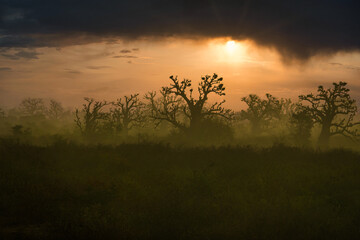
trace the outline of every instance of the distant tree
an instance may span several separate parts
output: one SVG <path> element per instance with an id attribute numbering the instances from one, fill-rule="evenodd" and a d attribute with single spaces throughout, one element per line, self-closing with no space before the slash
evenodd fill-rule
<path id="1" fill-rule="evenodd" d="M 11 127 L 12 132 L 13 136 L 17 138 L 27 136 L 31 134 L 31 132 L 29 128 L 26 128 L 26 129 L 21 125 L 15 125 Z"/>
<path id="2" fill-rule="evenodd" d="M 103 110 L 104 106 L 110 104 L 105 101 L 96 101 L 92 98 L 83 98 L 86 102 L 83 106 L 81 110 L 77 109 L 76 108 L 75 115 L 75 122 L 78 127 L 84 136 L 88 137 L 92 137 L 97 133 L 98 133 L 100 129 L 99 129 L 101 121 L 103 121 L 108 118 L 108 113 L 104 113 Z"/>
<path id="3" fill-rule="evenodd" d="M 64 114 L 64 109 L 61 103 L 53 99 L 51 99 L 50 102 L 49 107 L 47 111 L 47 114 L 49 118 L 54 119 L 60 119 Z"/>
<path id="4" fill-rule="evenodd" d="M 253 134 L 257 134 L 264 130 L 265 128 L 269 126 L 271 121 L 275 118 L 280 118 L 283 104 L 282 106 L 281 101 L 274 97 L 270 94 L 266 94 L 266 99 L 261 99 L 258 95 L 250 94 L 250 95 L 241 99 L 242 101 L 246 103 L 248 108 L 246 110 L 242 110 L 240 114 L 240 118 L 246 120 L 250 121 L 251 131 Z"/>
<path id="5" fill-rule="evenodd" d="M 300 95 L 299 98 L 302 102 L 308 103 L 308 105 L 304 106 L 304 110 L 308 112 L 312 117 L 313 121 L 321 126 L 321 132 L 318 141 L 319 145 L 324 147 L 328 146 L 330 137 L 336 135 L 340 134 L 354 140 L 358 139 L 360 135 L 357 129 L 353 128 L 360 123 L 360 122 L 355 122 L 354 118 L 357 112 L 357 107 L 354 99 L 350 98 L 349 92 L 350 90 L 346 87 L 347 83 L 343 82 L 338 83 L 333 83 L 333 88 L 326 89 L 322 86 L 318 86 L 317 94 Z"/>
<path id="6" fill-rule="evenodd" d="M 127 137 L 129 130 L 136 126 L 140 126 L 144 121 L 145 117 L 143 111 L 144 105 L 139 98 L 139 94 L 133 94 L 129 96 L 124 96 L 123 98 L 119 98 L 117 101 L 112 103 L 113 108 L 110 109 L 110 118 L 116 132 L 122 132 Z"/>
<path id="7" fill-rule="evenodd" d="M 43 116 L 45 113 L 46 109 L 43 99 L 39 98 L 24 98 L 20 104 L 20 111 L 22 111 L 25 115 L 30 116 Z"/>
<path id="8" fill-rule="evenodd" d="M 293 103 L 293 101 L 291 99 L 287 98 L 282 98 L 279 100 L 280 110 L 280 118 L 290 118 L 296 109 L 297 108 L 297 104 Z"/>
<path id="9" fill-rule="evenodd" d="M 207 75 L 202 77 L 197 89 L 198 98 L 195 98 L 193 94 L 194 90 L 191 86 L 193 81 L 186 79 L 179 81 L 177 77 L 170 76 L 171 84 L 167 87 L 163 87 L 160 93 L 161 95 L 159 99 L 155 100 L 155 93 L 149 93 L 146 97 L 150 102 L 152 118 L 159 121 L 166 121 L 172 124 L 179 129 L 190 129 L 195 130 L 200 128 L 204 120 L 217 116 L 228 119 L 232 117 L 232 111 L 223 107 L 225 100 L 208 105 L 207 106 L 208 100 L 210 94 L 214 94 L 220 96 L 225 96 L 225 89 L 222 81 L 224 80 L 216 74 L 211 75 L 213 76 Z"/>
<path id="10" fill-rule="evenodd" d="M 290 120 L 289 118 L 291 136 L 295 141 L 296 144 L 301 145 L 305 145 L 305 146 L 309 145 L 310 141 L 311 133 L 314 123 L 311 115 L 310 112 L 303 109 L 303 106 L 299 105 L 298 105 L 291 115 Z"/>

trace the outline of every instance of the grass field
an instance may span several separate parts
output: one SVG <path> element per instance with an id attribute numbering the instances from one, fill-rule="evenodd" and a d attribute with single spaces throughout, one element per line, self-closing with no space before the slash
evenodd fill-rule
<path id="1" fill-rule="evenodd" d="M 127 144 L 116 146 L 84 146 L 72 144 L 57 144 L 46 147 L 34 146 L 5 141 L 0 146 L 0 229 L 2 239 L 356 239 L 360 234 L 360 154 L 343 150 L 330 150 L 325 152 L 280 146 L 261 149 L 245 147 L 195 148 L 178 148 L 153 144 Z"/>

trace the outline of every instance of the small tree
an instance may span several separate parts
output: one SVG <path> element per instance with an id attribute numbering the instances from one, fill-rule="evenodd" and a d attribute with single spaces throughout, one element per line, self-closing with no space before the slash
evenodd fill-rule
<path id="1" fill-rule="evenodd" d="M 310 105 L 304 106 L 304 110 L 308 112 L 312 117 L 313 121 L 321 126 L 321 130 L 318 141 L 319 146 L 328 146 L 330 137 L 335 135 L 340 134 L 349 138 L 355 141 L 359 136 L 359 132 L 353 127 L 360 124 L 360 122 L 354 122 L 354 118 L 357 112 L 357 107 L 354 99 L 350 98 L 349 92 L 350 90 L 346 87 L 347 83 L 343 82 L 333 83 L 333 88 L 326 89 L 322 86 L 318 86 L 317 94 L 300 95 L 299 98 L 302 102 L 308 103 Z"/>
<path id="2" fill-rule="evenodd" d="M 251 132 L 254 134 L 258 134 L 270 125 L 271 120 L 275 118 L 280 118 L 282 109 L 281 101 L 269 94 L 266 94 L 266 99 L 262 99 L 258 96 L 254 94 L 250 94 L 250 95 L 241 99 L 242 101 L 246 103 L 248 107 L 246 110 L 242 110 L 240 114 L 241 119 L 249 120 L 251 128 Z"/>
<path id="3" fill-rule="evenodd" d="M 20 104 L 20 110 L 27 116 L 43 116 L 46 110 L 43 99 L 39 98 L 24 98 Z"/>
<path id="4" fill-rule="evenodd" d="M 161 96 L 156 102 L 155 97 L 155 93 L 150 93 L 145 97 L 150 100 L 150 102 L 152 117 L 159 121 L 166 121 L 172 124 L 176 127 L 183 130 L 188 128 L 194 130 L 201 128 L 201 125 L 205 119 L 207 119 L 218 116 L 228 119 L 232 118 L 232 111 L 223 107 L 225 100 L 215 103 L 211 105 L 207 105 L 208 99 L 210 94 L 214 94 L 220 96 L 225 96 L 225 89 L 222 81 L 224 80 L 216 74 L 211 75 L 213 76 L 207 75 L 202 77 L 197 89 L 198 96 L 196 99 L 193 94 L 195 89 L 191 88 L 192 81 L 188 79 L 184 79 L 183 81 L 179 81 L 177 77 L 170 76 L 171 84 L 167 87 L 163 87 L 160 92 Z M 187 119 L 188 121 L 184 120 L 182 119 Z"/>
<path id="5" fill-rule="evenodd" d="M 302 105 L 298 105 L 291 115 L 289 122 L 290 128 L 290 132 L 291 136 L 295 141 L 296 144 L 300 145 L 304 145 L 306 146 L 310 144 L 311 131 L 314 125 L 311 114 L 307 111 L 303 109 Z"/>
<path id="6" fill-rule="evenodd" d="M 82 134 L 87 137 L 91 137 L 95 135 L 99 132 L 99 126 L 101 121 L 106 119 L 108 116 L 108 114 L 102 111 L 104 106 L 108 105 L 109 104 L 105 101 L 96 101 L 92 98 L 83 98 L 86 102 L 81 110 L 77 109 L 76 108 L 75 115 L 75 122 L 76 124 L 79 128 Z"/>
<path id="7" fill-rule="evenodd" d="M 31 132 L 30 128 L 26 128 L 26 129 L 21 125 L 15 125 L 11 127 L 12 133 L 15 138 L 19 138 L 28 136 L 32 133 Z"/>
<path id="8" fill-rule="evenodd" d="M 111 104 L 115 107 L 110 109 L 111 121 L 113 125 L 116 132 L 122 132 L 127 137 L 129 130 L 136 126 L 140 126 L 143 122 L 145 118 L 143 111 L 144 104 L 139 100 L 139 94 L 133 94 L 129 96 L 125 96 L 122 98 L 120 98 L 115 102 Z"/>
<path id="9" fill-rule="evenodd" d="M 49 118 L 54 119 L 60 119 L 64 114 L 64 109 L 61 103 L 53 99 L 51 99 L 50 102 L 49 107 L 47 111 L 47 114 Z"/>

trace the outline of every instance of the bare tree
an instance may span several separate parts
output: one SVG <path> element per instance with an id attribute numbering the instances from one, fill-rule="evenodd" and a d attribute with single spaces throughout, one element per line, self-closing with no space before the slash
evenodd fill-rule
<path id="1" fill-rule="evenodd" d="M 86 102 L 81 110 L 77 109 L 76 108 L 75 115 L 75 122 L 84 136 L 88 136 L 89 137 L 93 136 L 97 133 L 99 132 L 99 126 L 101 121 L 106 119 L 108 116 L 108 114 L 102 111 L 104 106 L 108 105 L 109 104 L 105 101 L 96 101 L 92 98 L 83 98 Z"/>
<path id="2" fill-rule="evenodd" d="M 186 125 L 182 119 L 182 111 L 185 106 L 182 100 L 176 96 L 171 95 L 170 93 L 164 89 L 160 89 L 160 96 L 156 99 L 156 92 L 150 92 L 144 96 L 149 101 L 149 105 L 150 115 L 155 121 L 156 127 L 162 122 L 167 122 L 171 124 L 177 128 L 181 130 L 186 130 Z"/>
<path id="3" fill-rule="evenodd" d="M 248 107 L 246 110 L 242 110 L 240 114 L 240 118 L 245 120 L 249 120 L 251 126 L 251 130 L 253 134 L 257 134 L 264 130 L 264 128 L 268 127 L 271 121 L 275 118 L 280 118 L 282 109 L 282 105 L 281 102 L 270 94 L 266 94 L 266 99 L 262 99 L 258 96 L 254 94 L 250 94 L 250 95 L 241 99 L 241 101 L 245 102 Z"/>
<path id="4" fill-rule="evenodd" d="M 60 119 L 64 114 L 64 109 L 61 103 L 53 99 L 51 99 L 50 102 L 49 107 L 47 111 L 47 114 L 49 118 L 54 119 Z"/>
<path id="5" fill-rule="evenodd" d="M 24 98 L 20 104 L 20 109 L 25 115 L 30 116 L 39 116 L 44 115 L 44 114 L 46 110 L 43 99 L 39 98 Z"/>
<path id="6" fill-rule="evenodd" d="M 132 94 L 129 96 L 125 96 L 122 98 L 120 98 L 115 102 L 111 104 L 115 107 L 110 109 L 111 121 L 114 125 L 115 131 L 124 133 L 125 136 L 127 136 L 130 129 L 131 129 L 135 126 L 140 126 L 143 122 L 145 117 L 142 110 L 143 110 L 144 105 L 139 98 L 139 94 Z"/>
<path id="7" fill-rule="evenodd" d="M 211 75 L 213 76 L 207 75 L 202 77 L 197 89 L 198 98 L 195 98 L 193 94 L 194 90 L 191 86 L 193 81 L 186 79 L 179 81 L 177 77 L 170 76 L 171 84 L 167 87 L 163 87 L 160 92 L 161 96 L 156 102 L 155 97 L 155 93 L 149 93 L 146 98 L 150 100 L 150 104 L 152 108 L 152 117 L 157 120 L 162 121 L 166 121 L 172 124 L 179 129 L 198 129 L 206 118 L 207 119 L 217 116 L 229 119 L 232 117 L 232 111 L 223 107 L 225 100 L 208 105 L 207 104 L 209 96 L 212 93 L 219 96 L 225 96 L 225 89 L 222 81 L 224 80 L 216 74 Z M 181 115 L 188 120 L 188 124 L 183 120 Z"/>
<path id="8" fill-rule="evenodd" d="M 346 87 L 347 83 L 343 82 L 333 83 L 333 88 L 326 89 L 322 86 L 318 86 L 317 94 L 300 95 L 299 99 L 303 102 L 310 104 L 302 108 L 310 113 L 314 122 L 321 125 L 321 132 L 318 141 L 320 146 L 328 146 L 330 137 L 335 135 L 340 134 L 354 140 L 358 139 L 360 135 L 358 131 L 355 127 L 356 125 L 360 125 L 360 122 L 354 122 L 354 118 L 357 112 L 357 108 L 355 100 L 350 97 L 349 92 L 350 90 Z"/>

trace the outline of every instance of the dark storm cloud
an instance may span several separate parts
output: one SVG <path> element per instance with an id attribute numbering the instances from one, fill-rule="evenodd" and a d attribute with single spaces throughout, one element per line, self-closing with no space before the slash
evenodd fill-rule
<path id="1" fill-rule="evenodd" d="M 360 46 L 360 0 L 354 0 L 247 0 L 106 0 L 98 1 L 80 0 L 1 0 L 0 17 L 0 47 L 26 47 L 68 45 L 99 41 L 107 39 L 126 38 L 179 36 L 192 37 L 231 37 L 235 39 L 251 39 L 260 45 L 276 48 L 286 58 L 306 59 L 317 54 L 331 54 L 335 52 L 359 50 Z"/>

